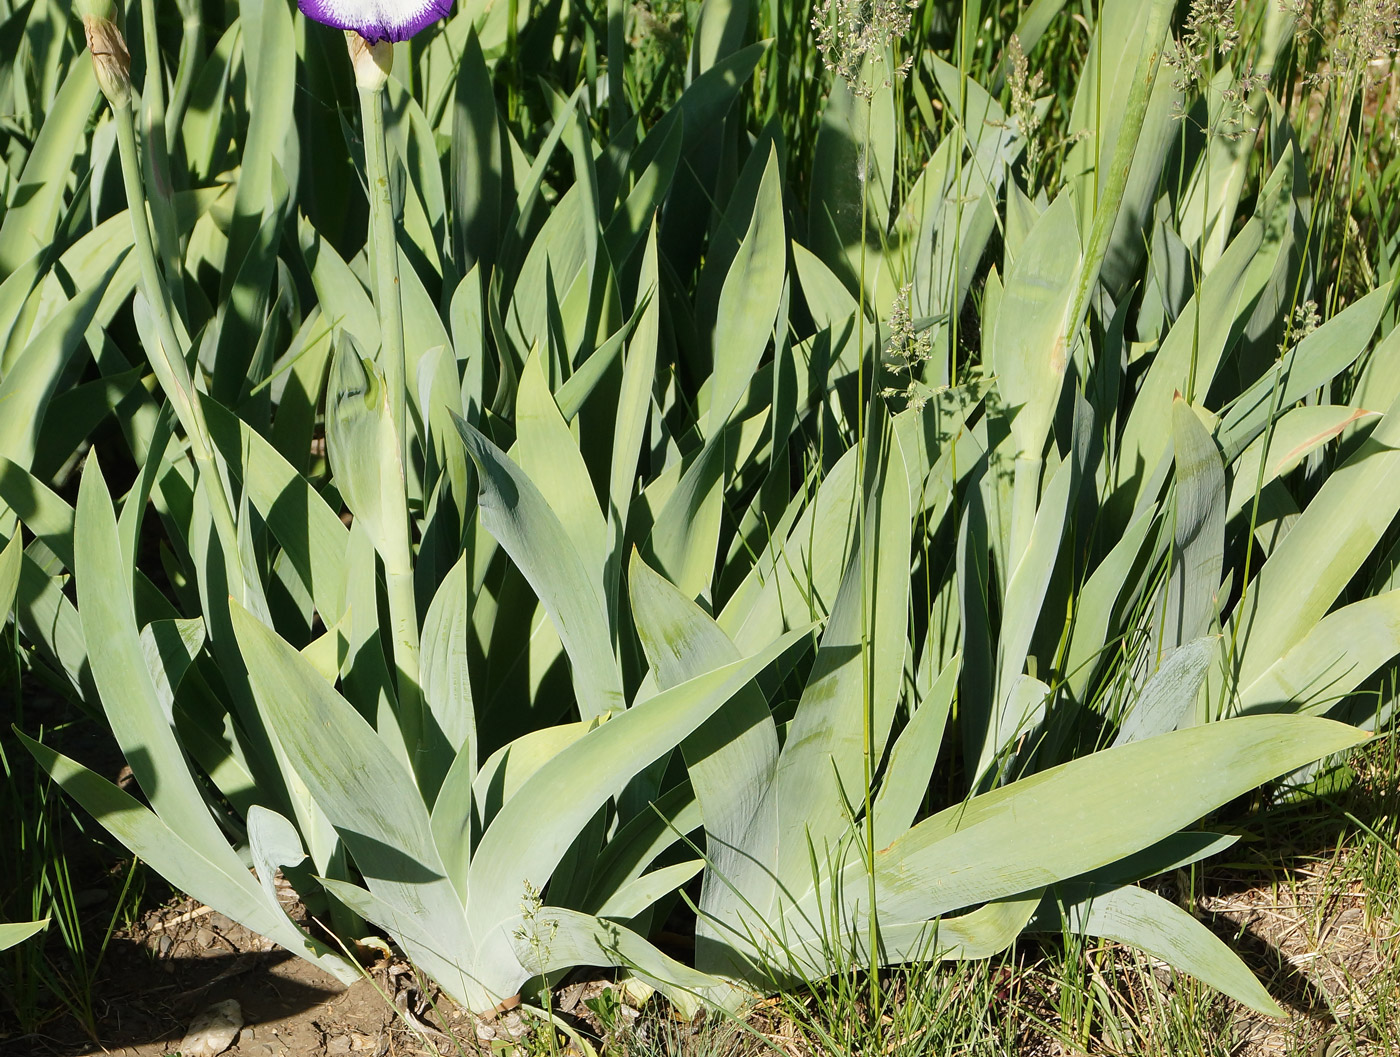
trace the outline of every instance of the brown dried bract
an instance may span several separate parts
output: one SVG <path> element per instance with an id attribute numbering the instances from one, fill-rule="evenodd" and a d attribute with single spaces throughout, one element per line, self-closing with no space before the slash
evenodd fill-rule
<path id="1" fill-rule="evenodd" d="M 122 32 L 115 23 L 99 16 L 84 14 L 83 21 L 87 44 L 93 60 L 95 74 L 100 88 L 114 107 L 128 106 L 131 97 L 130 74 L 130 56 Z"/>

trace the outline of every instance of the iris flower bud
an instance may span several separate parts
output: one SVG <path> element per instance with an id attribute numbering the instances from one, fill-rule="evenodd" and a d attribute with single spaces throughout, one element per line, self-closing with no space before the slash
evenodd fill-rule
<path id="1" fill-rule="evenodd" d="M 130 57 L 124 37 L 116 22 L 117 10 L 111 0 L 79 0 L 75 7 L 82 20 L 98 85 L 113 107 L 128 106 L 131 98 Z"/>

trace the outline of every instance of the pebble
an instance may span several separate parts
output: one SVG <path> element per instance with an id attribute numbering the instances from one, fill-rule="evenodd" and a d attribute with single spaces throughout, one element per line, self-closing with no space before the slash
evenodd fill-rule
<path id="1" fill-rule="evenodd" d="M 244 1022 L 241 1007 L 236 999 L 228 999 L 210 1006 L 194 1018 L 179 1049 L 183 1057 L 215 1057 L 231 1046 Z"/>
<path id="2" fill-rule="evenodd" d="M 526 1027 L 519 1013 L 512 1011 L 503 1016 L 500 1021 L 506 1032 L 513 1039 L 518 1039 L 526 1033 Z"/>

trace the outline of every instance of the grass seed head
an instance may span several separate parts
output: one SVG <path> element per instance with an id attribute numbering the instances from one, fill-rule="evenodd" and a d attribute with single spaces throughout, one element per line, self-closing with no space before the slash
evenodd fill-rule
<path id="1" fill-rule="evenodd" d="M 887 387 L 880 392 L 885 398 L 900 397 L 906 399 L 906 406 L 917 410 L 926 405 L 932 390 L 920 383 L 915 376 L 918 368 L 933 357 L 932 343 L 929 331 L 917 329 L 909 309 L 909 299 L 913 284 L 906 284 L 901 288 L 892 305 L 888 321 L 889 335 L 888 352 L 890 369 L 905 373 L 908 382 L 903 388 Z"/>
<path id="2" fill-rule="evenodd" d="M 886 63 L 886 53 L 909 32 L 911 21 L 910 11 L 919 4 L 902 0 L 823 0 L 812 19 L 812 26 L 817 35 L 817 46 L 826 69 L 838 75 L 858 98 L 870 100 L 876 84 L 864 71 L 867 58 L 873 66 Z M 896 69 L 888 72 L 882 83 L 888 87 L 895 78 L 904 76 L 912 66 L 912 58 L 905 58 Z"/>
<path id="3" fill-rule="evenodd" d="M 1178 72 L 1172 86 L 1182 95 L 1188 95 L 1210 81 L 1215 56 L 1224 57 L 1234 50 L 1239 38 L 1235 17 L 1235 3 L 1231 0 L 1192 0 L 1181 36 L 1177 39 L 1175 53 L 1169 52 L 1162 58 Z"/>
<path id="4" fill-rule="evenodd" d="M 1381 64 L 1400 50 L 1400 0 L 1361 0 L 1348 5 L 1339 26 L 1335 50 L 1338 69 L 1370 76 L 1377 76 L 1371 69 L 1373 63 Z"/>
<path id="5" fill-rule="evenodd" d="M 1039 166 L 1040 138 L 1037 134 L 1041 123 L 1035 107 L 1035 97 L 1044 85 L 1043 73 L 1038 71 L 1032 76 L 1029 72 L 1029 64 L 1018 35 L 1012 34 L 1007 47 L 1008 70 L 1007 84 L 1010 91 L 1012 116 L 1026 145 L 1024 168 L 1028 189 L 1033 190 L 1034 178 Z"/>

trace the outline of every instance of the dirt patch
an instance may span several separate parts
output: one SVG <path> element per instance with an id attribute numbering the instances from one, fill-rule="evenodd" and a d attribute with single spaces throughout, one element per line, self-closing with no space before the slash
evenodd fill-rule
<path id="1" fill-rule="evenodd" d="M 7 1057 L 164 1057 L 176 1054 L 192 1057 L 186 1031 L 200 1014 L 232 1001 L 240 1024 L 227 1048 L 203 1051 L 205 1057 L 221 1052 L 226 1057 L 437 1057 L 443 1053 L 518 1057 L 540 1050 L 538 1019 L 511 1008 L 486 1021 L 459 1008 L 403 960 L 361 947 L 368 976 L 347 988 L 324 972 L 210 908 L 182 898 L 145 915 L 137 925 L 111 939 L 95 989 L 96 1041 L 71 1018 L 24 1037 L 0 1035 L 0 1053 Z M 597 1039 L 616 1026 L 630 1027 L 641 1016 L 629 994 L 618 985 L 582 970 L 561 982 L 553 1010 L 562 1022 Z M 581 1050 L 560 1034 L 553 1051 L 578 1057 Z M 300 920 L 300 904 L 284 904 Z"/>
<path id="2" fill-rule="evenodd" d="M 1396 1053 L 1400 1040 L 1375 1023 L 1375 1011 L 1400 1005 L 1400 934 L 1391 915 L 1368 913 L 1368 894 L 1339 862 L 1327 862 L 1300 868 L 1285 882 L 1205 898 L 1201 909 L 1235 928 L 1239 946 L 1250 956 L 1272 994 L 1290 1011 L 1289 1021 L 1279 1022 L 1242 1009 L 1236 1013 L 1233 1023 L 1245 1057 L 1270 1057 L 1297 1052 L 1300 1040 L 1310 1041 L 1324 1055 L 1332 1044 L 1346 1042 L 1347 1052 L 1385 1054 Z"/>
<path id="3" fill-rule="evenodd" d="M 406 1053 L 393 1047 L 395 1014 L 369 979 L 346 989 L 326 973 L 189 899 L 148 914 L 137 928 L 112 938 L 94 991 L 97 1039 L 89 1038 L 72 1022 L 4 1043 L 4 1053 L 73 1056 L 108 1053 L 128 1057 L 154 1057 L 179 1051 L 189 1023 L 205 1008 L 231 999 L 237 1002 L 243 1024 L 233 1045 L 225 1051 L 233 1057 L 297 1057 L 327 1053 Z"/>

